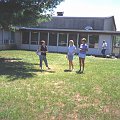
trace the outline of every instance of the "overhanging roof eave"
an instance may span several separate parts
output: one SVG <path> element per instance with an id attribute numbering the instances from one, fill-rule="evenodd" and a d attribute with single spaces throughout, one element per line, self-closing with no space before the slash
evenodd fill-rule
<path id="1" fill-rule="evenodd" d="M 96 30 L 85 30 L 71 29 L 55 29 L 41 28 L 34 28 L 22 27 L 17 28 L 20 30 L 28 30 L 41 31 L 50 31 L 63 32 L 76 32 L 80 33 L 78 32 L 87 33 L 95 33 L 98 34 L 96 33 L 101 34 L 111 34 L 120 35 L 120 31 L 110 31 Z"/>

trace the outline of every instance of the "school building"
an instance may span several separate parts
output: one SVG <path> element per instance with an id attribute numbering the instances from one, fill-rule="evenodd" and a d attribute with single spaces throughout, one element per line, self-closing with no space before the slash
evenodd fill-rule
<path id="1" fill-rule="evenodd" d="M 116 31 L 116 27 L 115 23 L 114 16 L 108 17 L 73 17 L 57 16 L 53 16 L 50 21 L 46 22 L 40 23 L 38 27 L 32 27 L 34 28 L 28 27 L 16 27 L 17 30 L 14 32 L 12 32 L 4 30 L 0 30 L 0 49 L 17 49 L 36 50 L 38 47 L 38 45 L 41 40 L 45 40 L 47 45 L 50 52 L 67 52 L 67 49 L 70 38 L 74 40 L 76 46 L 79 47 L 81 38 L 85 37 L 87 39 L 87 43 L 89 47 L 88 54 L 93 55 L 101 55 L 101 51 L 102 41 L 104 40 L 106 41 L 108 45 L 107 47 L 106 54 L 110 54 L 114 52 L 117 56 L 119 53 L 119 48 L 118 50 L 116 46 L 115 48 L 116 40 L 120 39 L 120 32 Z"/>

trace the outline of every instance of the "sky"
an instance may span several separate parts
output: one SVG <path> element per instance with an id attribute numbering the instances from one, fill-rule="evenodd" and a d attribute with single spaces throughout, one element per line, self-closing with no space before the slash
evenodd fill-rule
<path id="1" fill-rule="evenodd" d="M 120 31 L 120 0 L 65 0 L 65 1 L 60 3 L 60 6 L 59 4 L 55 10 L 54 8 L 54 15 L 58 15 L 55 13 L 60 12 L 64 12 L 64 16 L 68 16 L 72 17 L 70 16 L 77 17 L 105 17 L 114 16 L 117 29 L 117 31 Z"/>

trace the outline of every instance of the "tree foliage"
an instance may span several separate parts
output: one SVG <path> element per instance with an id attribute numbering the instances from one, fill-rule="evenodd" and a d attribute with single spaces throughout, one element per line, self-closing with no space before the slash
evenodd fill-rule
<path id="1" fill-rule="evenodd" d="M 36 25 L 47 18 L 48 18 L 52 15 L 53 9 L 63 1 L 65 0 L 0 0 L 0 27 L 5 28 L 9 28 L 13 26 L 27 26 Z M 48 12 L 49 10 L 49 14 Z"/>

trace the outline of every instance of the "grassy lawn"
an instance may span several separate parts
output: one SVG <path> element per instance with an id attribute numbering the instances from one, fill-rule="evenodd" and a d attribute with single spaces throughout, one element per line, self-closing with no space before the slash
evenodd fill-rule
<path id="1" fill-rule="evenodd" d="M 52 69 L 48 71 L 44 64 L 44 71 L 40 73 L 39 66 L 39 60 L 37 56 L 34 51 L 23 51 L 11 50 L 9 51 L 0 51 L 0 120 L 120 120 L 120 59 L 108 59 L 92 57 L 90 56 L 86 58 L 86 62 L 85 71 L 83 74 L 77 74 L 76 71 L 79 70 L 78 58 L 79 57 L 75 56 L 74 63 L 75 67 L 75 71 L 71 72 L 64 72 L 64 70 L 68 69 L 68 63 L 64 54 L 48 53 L 47 57 L 48 59 L 49 65 Z"/>

